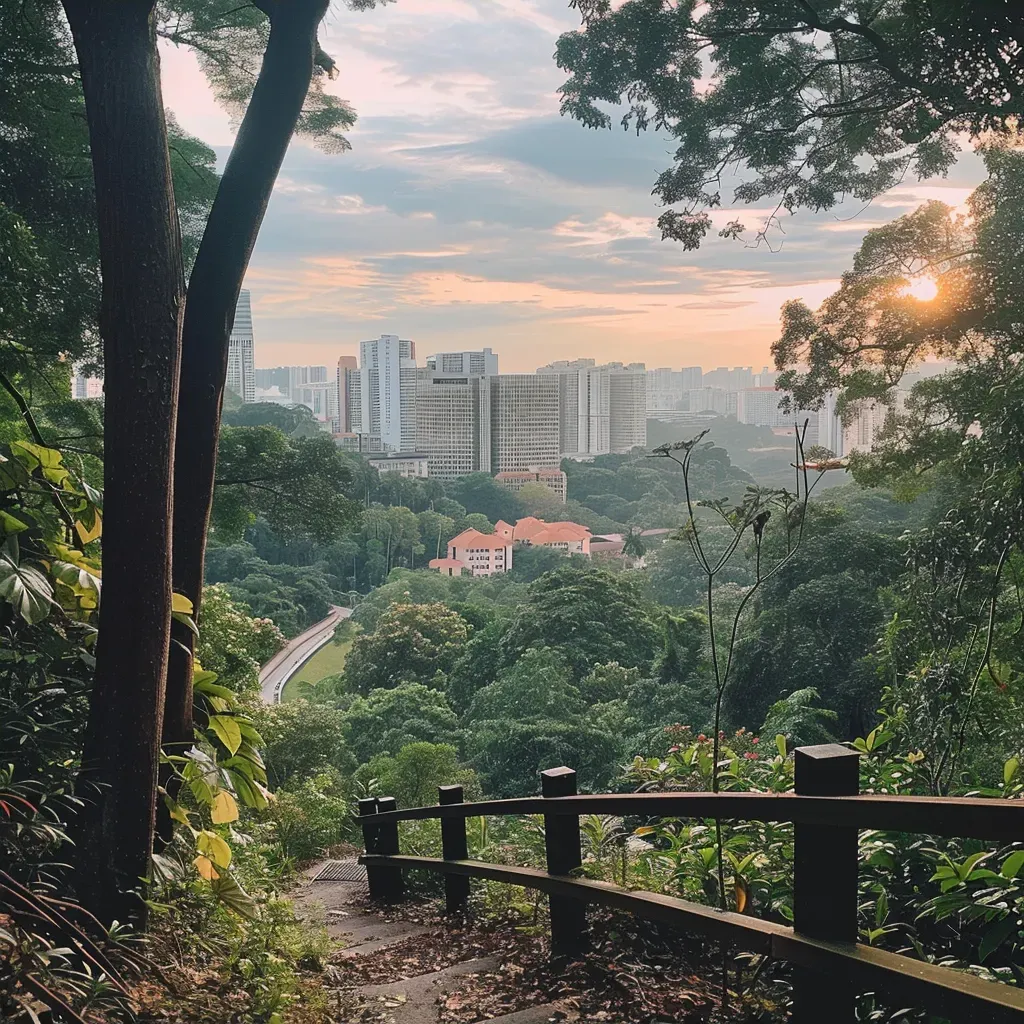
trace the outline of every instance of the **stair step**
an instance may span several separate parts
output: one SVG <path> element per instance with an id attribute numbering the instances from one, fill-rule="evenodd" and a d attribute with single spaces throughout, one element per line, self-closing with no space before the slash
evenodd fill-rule
<path id="1" fill-rule="evenodd" d="M 453 965 L 438 971 L 384 984 L 362 986 L 355 991 L 365 999 L 380 1001 L 388 1009 L 395 1024 L 436 1024 L 438 1016 L 437 999 L 448 991 L 458 978 L 473 974 L 497 970 L 500 961 L 491 957 L 483 957 Z"/>
<path id="2" fill-rule="evenodd" d="M 490 1024 L 544 1024 L 557 1014 L 565 1014 L 562 1005 L 557 1003 L 548 1003 L 527 1008 L 497 1017 L 487 1019 Z"/>

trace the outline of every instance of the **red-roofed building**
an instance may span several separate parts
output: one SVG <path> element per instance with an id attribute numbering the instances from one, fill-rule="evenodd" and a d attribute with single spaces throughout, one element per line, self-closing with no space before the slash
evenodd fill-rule
<path id="1" fill-rule="evenodd" d="M 513 542 L 534 546 L 547 546 L 570 553 L 590 555 L 591 533 L 587 527 L 568 521 L 549 523 L 535 517 L 526 517 L 517 521 L 512 536 Z"/>
<path id="2" fill-rule="evenodd" d="M 448 542 L 448 557 L 444 559 L 434 559 L 428 565 L 447 575 L 461 575 L 462 570 L 456 571 L 457 566 L 451 563 L 458 563 L 473 576 L 488 576 L 509 570 L 512 566 L 512 539 L 496 534 L 485 534 L 470 527 Z"/>

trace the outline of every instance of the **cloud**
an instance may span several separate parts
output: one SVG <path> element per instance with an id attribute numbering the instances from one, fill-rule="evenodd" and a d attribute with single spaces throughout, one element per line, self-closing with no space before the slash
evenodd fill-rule
<path id="1" fill-rule="evenodd" d="M 565 78 L 552 59 L 557 36 L 579 25 L 566 0 L 420 0 L 356 14 L 340 8 L 331 14 L 321 42 L 337 61 L 341 75 L 330 87 L 352 103 L 359 115 L 348 154 L 324 155 L 299 138 L 292 143 L 271 201 L 246 282 L 252 292 L 258 364 L 328 362 L 374 333 L 395 332 L 430 347 L 489 345 L 501 354 L 503 369 L 528 370 L 553 358 L 641 359 L 658 366 L 766 363 L 783 301 L 797 296 L 815 306 L 836 286 L 865 232 L 933 197 L 959 205 L 979 178 L 978 160 L 969 153 L 946 181 L 904 184 L 868 206 L 853 201 L 829 212 L 779 216 L 769 248 L 716 237 L 728 221 L 740 220 L 751 237 L 775 211 L 766 198 L 755 207 L 717 208 L 706 244 L 693 254 L 661 238 L 656 222 L 661 209 L 650 191 L 659 173 L 672 164 L 676 143 L 665 133 L 588 129 L 560 115 L 558 89 Z M 163 46 L 164 97 L 184 127 L 215 145 L 222 164 L 234 134 L 228 117 L 216 106 L 193 55 Z"/>

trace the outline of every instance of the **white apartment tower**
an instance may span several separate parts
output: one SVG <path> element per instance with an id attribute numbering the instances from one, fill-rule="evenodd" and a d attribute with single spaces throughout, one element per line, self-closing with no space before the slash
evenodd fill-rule
<path id="1" fill-rule="evenodd" d="M 250 297 L 250 292 L 244 288 L 239 294 L 229 340 L 226 386 L 248 404 L 255 401 L 255 375 L 253 330 Z"/>
<path id="2" fill-rule="evenodd" d="M 609 369 L 609 444 L 612 453 L 626 453 L 637 447 L 646 447 L 647 440 L 646 371 L 643 364 L 630 364 L 624 367 L 612 365 Z"/>
<path id="3" fill-rule="evenodd" d="M 400 339 L 395 335 L 382 335 L 377 339 L 360 342 L 360 431 L 374 435 L 379 435 L 386 449 L 408 452 L 415 450 L 416 432 L 415 408 L 417 372 L 414 341 Z"/>
<path id="4" fill-rule="evenodd" d="M 452 352 L 437 353 L 426 358 L 426 369 L 442 374 L 449 374 L 459 376 L 496 376 L 499 372 L 497 355 L 489 348 L 474 351 Z"/>

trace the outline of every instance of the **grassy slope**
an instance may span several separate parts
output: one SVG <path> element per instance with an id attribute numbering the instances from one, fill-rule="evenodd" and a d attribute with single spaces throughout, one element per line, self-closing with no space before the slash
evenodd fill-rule
<path id="1" fill-rule="evenodd" d="M 314 653 L 285 684 L 281 697 L 282 701 L 292 700 L 299 696 L 302 682 L 315 683 L 326 677 L 341 672 L 348 652 L 352 644 L 352 640 L 348 639 L 339 644 L 331 641 Z"/>

